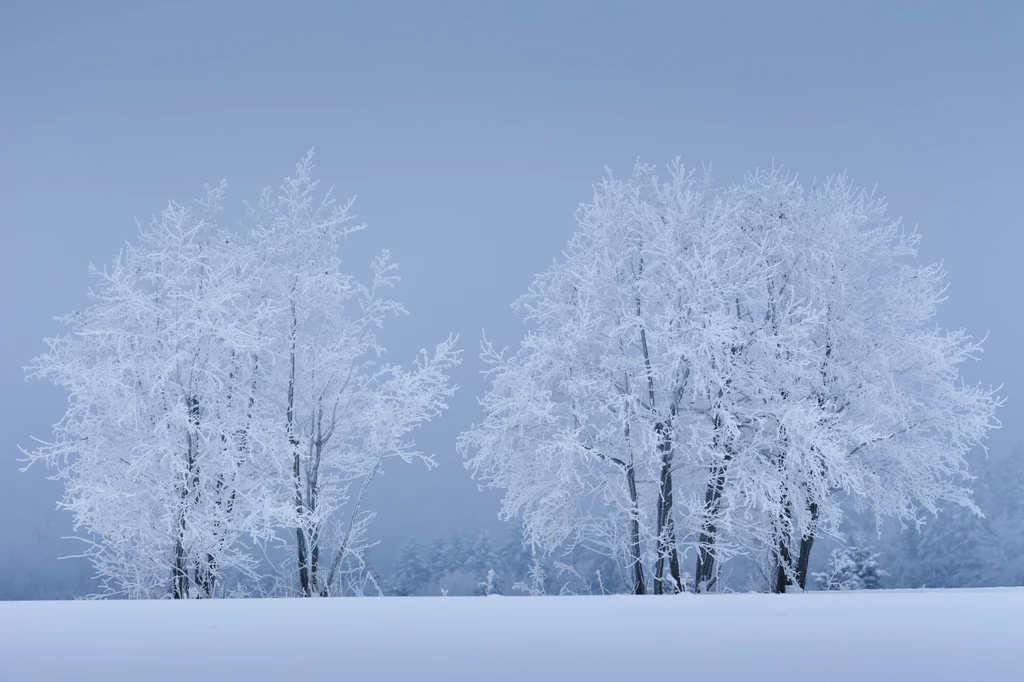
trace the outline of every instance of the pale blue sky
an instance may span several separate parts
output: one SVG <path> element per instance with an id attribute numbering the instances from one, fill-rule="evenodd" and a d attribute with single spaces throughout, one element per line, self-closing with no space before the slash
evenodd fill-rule
<path id="1" fill-rule="evenodd" d="M 12 592 L 11 565 L 52 577 L 37 593 L 53 594 L 70 579 L 66 563 L 53 567 L 69 522 L 53 511 L 59 489 L 38 471 L 16 474 L 17 445 L 43 435 L 62 412 L 63 398 L 55 389 L 22 379 L 21 368 L 57 328 L 49 319 L 83 304 L 88 263 L 104 264 L 135 231 L 133 218 L 147 219 L 171 198 L 187 200 L 201 193 L 203 183 L 228 178 L 230 206 L 255 197 L 263 184 L 276 184 L 308 147 L 317 146 L 320 177 L 343 195 L 358 194 L 357 213 L 371 228 L 354 241 L 350 265 L 355 270 L 383 245 L 391 249 L 406 278 L 399 293 L 413 314 L 388 332 L 393 357 L 401 360 L 452 331 L 461 333 L 468 354 L 458 378 L 462 391 L 446 418 L 422 432 L 420 442 L 439 456 L 441 470 L 392 469 L 377 489 L 375 534 L 384 541 L 495 526 L 496 497 L 478 493 L 454 451 L 454 438 L 476 417 L 475 398 L 482 388 L 474 354 L 481 327 L 511 345 L 522 331 L 508 305 L 558 252 L 574 228 L 573 212 L 608 165 L 626 174 L 637 157 L 659 164 L 678 154 L 689 164 L 711 163 L 722 182 L 774 160 L 810 179 L 843 170 L 889 197 L 892 212 L 921 227 L 924 257 L 945 260 L 952 286 L 940 323 L 991 335 L 983 363 L 970 369 L 970 379 L 1006 385 L 1005 427 L 991 442 L 1002 451 L 1024 440 L 1024 382 L 1021 265 L 1021 194 L 1024 183 L 1024 5 L 1016 2 L 698 3 L 469 2 L 281 3 L 233 2 L 117 3 L 5 3 L 0 10 L 0 365 L 0 596 Z"/>

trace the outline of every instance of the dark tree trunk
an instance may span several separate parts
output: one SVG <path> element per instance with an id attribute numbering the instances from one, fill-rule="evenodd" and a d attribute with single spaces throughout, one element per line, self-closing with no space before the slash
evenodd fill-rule
<path id="1" fill-rule="evenodd" d="M 676 535 L 674 527 L 674 521 L 670 515 L 671 511 L 670 507 L 664 511 L 669 518 L 663 520 L 664 524 L 658 540 L 658 558 L 655 567 L 655 579 L 652 590 L 656 594 L 666 594 L 666 582 L 668 593 L 678 593 L 683 589 Z M 667 562 L 669 574 L 667 579 L 663 573 Z"/>
<path id="2" fill-rule="evenodd" d="M 780 540 L 778 551 L 779 555 L 777 565 L 774 588 L 773 591 L 780 594 L 786 592 L 787 586 L 791 584 L 787 567 L 790 565 L 791 559 L 788 546 L 788 542 L 784 540 Z"/>
<path id="3" fill-rule="evenodd" d="M 674 526 L 674 522 L 670 520 L 669 525 L 669 536 L 672 544 L 669 556 L 669 565 L 670 575 L 673 581 L 673 593 L 681 592 L 684 588 L 681 571 L 679 555 Z"/>
<path id="4" fill-rule="evenodd" d="M 205 598 L 212 598 L 215 584 L 216 561 L 212 554 L 207 553 L 205 557 L 200 564 L 195 569 L 193 581 L 199 591 L 199 596 Z"/>
<path id="5" fill-rule="evenodd" d="M 631 558 L 633 578 L 633 594 L 646 594 L 645 582 L 640 550 L 639 514 L 638 497 L 634 468 L 630 463 L 626 468 L 626 474 L 631 503 Z"/>
<path id="6" fill-rule="evenodd" d="M 720 509 L 727 471 L 731 456 L 727 445 L 726 451 L 721 462 L 713 467 L 705 493 L 704 519 L 700 531 L 694 580 L 694 590 L 698 592 L 706 592 L 711 590 L 716 580 L 716 562 L 715 545 L 717 534 L 717 519 Z M 721 419 L 716 416 L 715 423 L 716 430 L 721 430 Z M 716 434 L 716 449 L 722 445 L 722 438 Z"/>
<path id="7" fill-rule="evenodd" d="M 194 396 L 190 396 L 187 400 L 189 426 L 186 432 L 186 458 L 187 470 L 185 484 L 182 489 L 181 498 L 182 503 L 180 513 L 178 530 L 174 548 L 175 561 L 172 576 L 172 598 L 177 599 L 188 598 L 190 590 L 189 563 L 185 548 L 185 539 L 187 528 L 186 515 L 190 502 L 196 502 L 199 494 L 198 446 L 199 442 L 199 400 Z"/>
<path id="8" fill-rule="evenodd" d="M 304 596 L 310 596 L 310 588 L 307 552 L 306 534 L 303 526 L 298 526 L 296 530 L 297 550 L 297 558 L 300 588 Z M 300 474 L 300 466 L 299 455 L 295 453 L 293 470 L 296 478 L 296 511 L 301 522 L 305 517 L 301 492 L 298 481 Z"/>
<path id="9" fill-rule="evenodd" d="M 664 569 L 666 561 L 669 565 L 670 579 L 669 592 L 676 593 L 682 588 L 673 514 L 673 486 L 671 469 L 672 459 L 671 424 L 666 427 L 660 423 L 655 427 L 661 438 L 658 448 L 661 454 L 661 467 L 659 483 L 659 496 L 657 508 L 657 554 L 653 590 L 654 594 L 663 594 L 665 589 Z"/>
<path id="10" fill-rule="evenodd" d="M 809 506 L 811 518 L 811 525 L 808 531 L 802 538 L 800 544 L 796 571 L 797 583 L 802 590 L 806 588 L 806 583 L 808 572 L 810 554 L 815 538 L 816 524 L 818 512 L 818 505 L 812 502 Z"/>
<path id="11" fill-rule="evenodd" d="M 317 503 L 317 482 L 312 476 L 309 485 L 309 498 L 307 503 L 307 507 L 310 515 L 314 517 L 314 523 L 310 529 L 309 540 L 310 547 L 309 552 L 310 557 L 309 574 L 309 588 L 310 594 L 319 594 L 318 579 L 318 575 L 320 552 L 320 531 L 319 522 L 315 520 L 316 507 Z"/>
<path id="12" fill-rule="evenodd" d="M 678 550 L 678 546 L 673 515 L 673 483 L 671 470 L 667 469 L 665 473 L 665 494 L 666 502 L 665 535 L 668 546 L 668 554 L 669 572 L 671 580 L 671 593 L 679 593 L 683 588 Z"/>
<path id="13" fill-rule="evenodd" d="M 705 492 L 705 519 L 702 523 L 697 552 L 697 561 L 695 571 L 695 590 L 702 592 L 710 591 L 715 582 L 716 556 L 714 547 L 717 534 L 717 526 L 716 521 L 720 506 L 721 497 L 723 492 L 728 458 L 714 469 Z"/>
<path id="14" fill-rule="evenodd" d="M 187 570 L 185 566 L 184 555 L 184 549 L 181 537 L 176 540 L 174 551 L 175 557 L 174 567 L 172 573 L 173 582 L 172 591 L 172 599 L 178 599 L 188 598 L 189 583 Z M 182 517 L 180 525 L 180 535 L 184 536 L 185 526 L 184 516 Z"/>
<path id="15" fill-rule="evenodd" d="M 315 517 L 318 505 L 319 491 L 319 472 L 325 446 L 333 430 L 333 426 L 329 427 L 326 435 L 323 426 L 323 408 L 322 403 L 317 406 L 316 419 L 316 431 L 312 446 L 310 469 L 307 474 L 308 479 L 307 490 L 308 495 L 307 505 L 310 512 Z M 320 543 L 321 529 L 318 519 L 311 529 L 310 572 L 311 593 L 319 594 L 323 593 L 318 583 L 319 560 L 321 551 Z"/>
<path id="16" fill-rule="evenodd" d="M 670 512 L 667 508 L 670 503 L 666 498 L 666 466 L 663 458 L 662 462 L 659 483 L 659 494 L 656 512 L 656 535 L 657 539 L 656 554 L 652 592 L 656 594 L 663 594 L 664 590 L 663 582 L 664 578 L 665 550 L 666 543 L 665 536 L 665 516 Z M 661 426 L 660 422 L 657 427 L 660 432 Z"/>
<path id="17" fill-rule="evenodd" d="M 302 491 L 300 442 L 296 433 L 295 403 L 297 323 L 297 317 L 294 298 L 291 305 L 292 322 L 290 344 L 290 372 L 287 392 L 286 423 L 288 438 L 293 457 L 293 473 L 295 492 L 295 508 L 299 524 L 296 528 L 297 558 L 300 588 L 303 596 L 310 596 L 310 588 L 307 553 L 306 534 L 302 525 L 305 515 Z"/>
<path id="18" fill-rule="evenodd" d="M 636 315 L 640 325 L 640 335 L 648 392 L 648 409 L 654 412 L 656 398 L 653 374 L 645 326 L 643 322 L 641 299 L 638 293 L 636 300 Z M 634 505 L 633 534 L 633 542 L 634 564 L 636 568 L 635 583 L 635 594 L 641 594 L 645 591 L 643 581 L 642 564 L 640 560 L 638 508 L 634 473 L 631 465 L 629 473 L 631 478 L 630 485 Z M 655 575 L 653 589 L 656 594 L 662 593 L 663 558 L 662 554 L 664 538 L 661 533 L 665 516 L 666 502 L 663 494 L 659 494 L 658 507 L 658 533 Z M 644 265 L 642 255 L 639 264 L 638 278 L 643 272 Z M 663 426 L 659 423 L 656 428 L 662 436 Z M 666 472 L 663 466 L 662 475 L 663 479 Z M 661 450 L 664 442 L 657 447 Z M 660 493 L 664 493 L 662 484 Z"/>
<path id="19" fill-rule="evenodd" d="M 791 538 L 790 530 L 792 514 L 791 508 L 787 502 L 783 516 L 779 524 L 778 535 L 777 564 L 774 588 L 775 593 L 785 593 L 788 586 L 792 584 L 792 570 L 793 566 L 790 546 Z"/>

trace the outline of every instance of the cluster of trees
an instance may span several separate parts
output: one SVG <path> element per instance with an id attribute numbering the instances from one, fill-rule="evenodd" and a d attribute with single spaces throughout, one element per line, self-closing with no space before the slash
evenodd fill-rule
<path id="1" fill-rule="evenodd" d="M 845 509 L 915 525 L 947 503 L 976 514 L 965 458 L 997 424 L 998 394 L 961 381 L 960 367 L 980 354 L 981 344 L 962 331 L 939 331 L 932 322 L 945 291 L 942 267 L 914 263 L 918 237 L 887 216 L 885 203 L 839 176 L 808 188 L 775 170 L 754 172 L 738 185 L 723 188 L 675 163 L 666 180 L 643 164 L 626 181 L 609 176 L 577 214 L 579 227 L 561 258 L 537 278 L 516 306 L 529 328 L 516 352 L 498 350 L 485 338 L 481 357 L 488 366 L 483 420 L 460 435 L 457 445 L 480 485 L 504 490 L 502 516 L 522 520 L 522 537 L 497 549 L 485 538 L 440 541 L 425 555 L 408 543 L 385 590 L 401 595 L 470 589 L 476 592 L 624 591 L 640 594 L 721 589 L 723 564 L 737 555 L 753 559 L 771 591 L 806 586 L 814 540 L 839 537 Z M 409 432 L 443 412 L 454 389 L 447 374 L 460 361 L 451 336 L 406 368 L 384 363 L 376 333 L 388 317 L 405 312 L 388 294 L 398 278 L 386 252 L 373 261 L 366 283 L 340 270 L 339 251 L 353 226 L 349 206 L 318 195 L 308 155 L 278 192 L 264 191 L 245 230 L 224 230 L 216 222 L 225 187 L 215 187 L 193 208 L 172 203 L 97 279 L 91 306 L 62 319 L 69 327 L 27 370 L 67 389 L 72 399 L 52 438 L 26 455 L 53 465 L 66 485 L 63 503 L 90 540 L 87 551 L 108 593 L 136 597 L 213 597 L 274 583 L 270 593 L 327 596 L 362 592 L 367 580 L 384 592 L 364 562 L 370 513 L 361 500 L 387 459 L 434 461 L 414 448 Z M 287 540 L 288 562 L 276 566 L 265 548 Z M 856 560 L 835 556 L 847 573 Z"/>
<path id="2" fill-rule="evenodd" d="M 527 541 L 547 551 L 580 545 L 614 558 L 628 571 L 632 593 L 684 590 L 681 565 L 690 553 L 696 591 L 715 590 L 724 560 L 740 554 L 756 558 L 772 591 L 806 585 L 811 548 L 819 536 L 838 536 L 845 505 L 908 523 L 948 502 L 977 512 L 970 495 L 965 455 L 984 441 L 1001 400 L 993 390 L 963 384 L 959 368 L 982 349 L 966 332 L 937 330 L 932 321 L 946 290 L 940 266 L 914 264 L 918 238 L 885 215 L 885 203 L 838 176 L 808 189 L 776 171 L 756 171 L 738 185 L 722 189 L 676 164 L 665 182 L 641 164 L 627 181 L 608 177 L 578 213 L 579 227 L 561 260 L 539 276 L 517 305 L 530 329 L 516 352 L 498 351 L 485 339 L 481 356 L 489 365 L 490 388 L 482 400 L 486 418 L 460 437 L 469 468 L 484 485 L 504 490 L 503 516 L 522 516 Z"/>
<path id="3" fill-rule="evenodd" d="M 436 538 L 425 548 L 413 537 L 400 546 L 391 572 L 380 581 L 383 593 L 398 596 L 448 596 L 538 594 L 604 594 L 625 592 L 625 586 L 619 578 L 619 570 L 612 559 L 581 550 L 560 556 L 541 555 L 525 544 L 521 533 L 514 531 L 503 543 L 495 544 L 486 532 L 474 537 L 458 534 Z"/>
<path id="4" fill-rule="evenodd" d="M 318 194 L 310 153 L 276 193 L 267 188 L 251 211 L 249 229 L 228 231 L 215 222 L 224 196 L 223 182 L 193 207 L 172 203 L 106 269 L 92 269 L 96 282 L 89 307 L 62 318 L 70 333 L 48 340 L 49 351 L 33 360 L 28 374 L 50 380 L 70 393 L 69 408 L 54 430 L 54 437 L 27 454 L 30 461 L 46 460 L 65 483 L 64 504 L 89 542 L 86 551 L 107 594 L 131 597 L 214 597 L 279 578 L 285 593 L 332 595 L 360 589 L 366 528 L 373 514 L 362 506 L 363 493 L 388 459 L 420 460 L 432 467 L 433 458 L 416 450 L 409 431 L 441 413 L 453 391 L 447 372 L 459 362 L 452 337 L 421 353 L 408 368 L 384 362 L 376 334 L 387 318 L 405 312 L 388 294 L 398 279 L 386 252 L 373 260 L 366 283 L 342 271 L 339 253 L 345 238 L 363 227 L 352 223 L 350 208 Z M 266 547 L 292 537 L 287 564 L 275 567 Z"/>
<path id="5" fill-rule="evenodd" d="M 936 515 L 924 519 L 919 531 L 883 535 L 883 549 L 892 574 L 886 584 L 909 588 L 932 587 L 972 587 L 1006 585 L 1024 585 L 1024 450 L 1019 447 L 1008 453 L 993 453 L 989 456 L 973 458 L 971 462 L 973 498 L 984 515 L 973 514 L 969 510 L 954 506 L 943 509 Z"/>
<path id="6" fill-rule="evenodd" d="M 969 458 L 973 499 L 983 513 L 953 504 L 919 519 L 920 528 L 889 524 L 879 532 L 875 516 L 848 506 L 842 524 L 843 538 L 830 538 L 808 576 L 808 589 L 841 590 L 930 587 L 934 588 L 1024 585 L 1024 448 L 1007 453 L 977 454 Z M 631 591 L 619 565 L 609 557 L 576 546 L 569 554 L 537 554 L 524 544 L 519 526 L 515 526 L 507 541 L 494 545 L 486 532 L 474 538 L 458 534 L 435 539 L 423 548 L 414 538 L 402 544 L 392 570 L 381 577 L 382 593 L 393 595 L 572 594 L 605 594 Z M 722 581 L 722 589 L 764 588 L 771 581 L 746 561 Z M 684 570 L 682 578 L 684 588 L 693 588 L 691 575 Z"/>

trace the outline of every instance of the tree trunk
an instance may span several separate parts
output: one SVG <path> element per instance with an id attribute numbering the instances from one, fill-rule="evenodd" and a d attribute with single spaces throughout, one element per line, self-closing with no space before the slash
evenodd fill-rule
<path id="1" fill-rule="evenodd" d="M 185 537 L 187 529 L 186 515 L 189 504 L 198 494 L 199 479 L 198 462 L 198 451 L 199 402 L 197 397 L 191 396 L 185 400 L 188 408 L 188 428 L 186 432 L 186 456 L 187 470 L 185 484 L 182 489 L 178 529 L 174 549 L 174 566 L 172 574 L 172 599 L 189 598 L 190 582 L 188 564 L 185 548 Z"/>
<path id="2" fill-rule="evenodd" d="M 792 558 L 790 546 L 791 540 L 791 534 L 790 530 L 792 515 L 791 507 L 787 501 L 783 517 L 780 522 L 778 532 L 777 565 L 774 588 L 775 593 L 785 593 L 787 586 L 792 585 Z"/>
<path id="3" fill-rule="evenodd" d="M 634 507 L 633 530 L 633 548 L 635 571 L 635 594 L 641 594 L 645 592 L 643 581 L 642 565 L 640 557 L 639 534 L 639 509 L 637 498 L 635 480 L 635 474 L 631 464 L 629 469 L 631 494 Z M 641 300 L 639 293 L 636 298 L 636 315 L 640 325 L 640 336 L 648 390 L 648 409 L 653 412 L 655 408 L 655 389 L 653 375 L 645 326 L 643 322 Z M 663 539 L 661 533 L 665 511 L 665 498 L 659 494 L 658 509 L 658 522 L 659 530 L 654 584 L 653 589 L 656 594 L 660 594 L 663 589 L 661 584 L 663 571 L 662 550 Z M 644 263 L 641 255 L 638 278 L 643 271 Z M 666 473 L 663 466 L 663 475 Z"/>
<path id="4" fill-rule="evenodd" d="M 639 509 L 635 473 L 632 463 L 626 466 L 626 474 L 631 503 L 631 558 L 633 577 L 633 593 L 643 595 L 646 591 L 640 548 Z"/>
<path id="5" fill-rule="evenodd" d="M 318 575 L 320 552 L 320 523 L 316 516 L 318 501 L 318 480 L 319 468 L 326 442 L 323 431 L 323 409 L 321 404 L 317 409 L 316 432 L 312 447 L 313 451 L 310 465 L 310 469 L 307 473 L 307 507 L 314 520 L 310 530 L 310 588 L 311 594 L 321 594 L 318 584 Z"/>
<path id="6" fill-rule="evenodd" d="M 668 545 L 668 557 L 670 577 L 672 581 L 671 588 L 672 593 L 679 593 L 683 588 L 680 567 L 678 548 L 673 515 L 673 484 L 671 471 L 666 469 L 666 483 L 665 488 L 666 502 L 665 535 Z"/>
<path id="7" fill-rule="evenodd" d="M 293 473 L 295 492 L 295 506 L 298 524 L 296 528 L 297 558 L 300 588 L 303 596 L 310 596 L 310 590 L 305 529 L 302 525 L 305 517 L 305 513 L 302 494 L 300 442 L 296 434 L 295 415 L 295 402 L 297 323 L 296 305 L 293 298 L 291 305 L 292 322 L 290 340 L 290 372 L 287 393 L 286 422 L 288 438 L 293 457 Z"/>
<path id="8" fill-rule="evenodd" d="M 665 558 L 665 547 L 666 543 L 664 538 L 665 526 L 664 522 L 666 501 L 664 497 L 665 479 L 665 472 L 663 466 L 659 483 L 659 497 L 657 505 L 656 534 L 657 538 L 656 555 L 652 591 L 655 595 L 664 593 L 663 582 Z"/>
<path id="9" fill-rule="evenodd" d="M 660 423 L 655 426 L 661 438 L 658 448 L 661 453 L 661 467 L 659 483 L 659 496 L 657 508 L 657 552 L 653 590 L 655 594 L 664 594 L 664 565 L 668 561 L 671 579 L 670 591 L 674 593 L 681 589 L 681 577 L 679 568 L 678 551 L 675 534 L 673 514 L 673 489 L 671 467 L 672 459 L 671 424 L 667 428 Z"/>
<path id="10" fill-rule="evenodd" d="M 725 481 L 726 466 L 724 462 L 714 469 L 707 486 L 705 496 L 705 518 L 701 526 L 698 545 L 694 581 L 694 589 L 698 592 L 709 592 L 715 583 L 716 556 L 714 547 L 717 533 L 716 520 Z"/>
<path id="11" fill-rule="evenodd" d="M 669 571 L 674 583 L 673 588 L 674 593 L 680 593 L 684 588 L 682 578 L 679 553 L 674 525 L 674 521 L 670 517 L 669 524 L 669 535 L 671 546 L 669 557 Z"/>
<path id="12" fill-rule="evenodd" d="M 717 534 L 717 519 L 720 508 L 728 466 L 732 456 L 727 447 L 722 462 L 713 467 L 705 493 L 705 517 L 700 531 L 694 580 L 694 591 L 699 592 L 709 592 L 714 586 L 716 579 L 716 562 L 715 545 Z M 715 430 L 721 429 L 721 418 L 715 417 Z M 716 447 L 721 441 L 716 435 Z"/>
<path id="13" fill-rule="evenodd" d="M 212 598 L 215 584 L 216 561 L 214 557 L 211 553 L 207 553 L 203 561 L 196 567 L 195 572 L 194 582 L 199 592 L 199 596 L 205 598 Z"/>
<path id="14" fill-rule="evenodd" d="M 778 552 L 779 553 L 773 592 L 780 594 L 785 593 L 788 585 L 792 584 L 789 575 L 787 567 L 791 563 L 791 558 L 787 541 L 780 539 L 779 543 Z"/>
<path id="15" fill-rule="evenodd" d="M 296 528 L 297 552 L 297 558 L 300 588 L 304 596 L 310 596 L 310 589 L 307 554 L 306 534 L 302 524 L 305 517 L 304 508 L 299 480 L 301 475 L 300 468 L 300 456 L 296 450 L 294 460 L 293 473 L 295 477 L 296 487 L 295 497 L 296 511 L 299 520 L 299 524 Z M 293 446 L 298 444 L 294 442 Z"/>
<path id="16" fill-rule="evenodd" d="M 175 560 L 172 575 L 173 586 L 172 587 L 172 599 L 182 599 L 188 597 L 188 575 L 185 567 L 184 556 L 183 536 L 185 531 L 185 520 L 183 514 L 180 523 L 179 535 L 175 543 L 174 552 Z"/>
<path id="17" fill-rule="evenodd" d="M 798 584 L 801 589 L 805 589 L 808 572 L 809 560 L 815 536 L 818 507 L 817 503 L 810 503 L 809 508 L 811 519 L 811 525 L 808 531 L 802 538 L 800 543 L 796 574 Z"/>

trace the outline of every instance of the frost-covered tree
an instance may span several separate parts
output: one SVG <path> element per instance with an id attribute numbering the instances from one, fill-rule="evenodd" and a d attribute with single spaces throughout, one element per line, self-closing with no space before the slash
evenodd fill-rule
<path id="1" fill-rule="evenodd" d="M 194 209 L 173 202 L 105 269 L 90 268 L 96 284 L 88 307 L 61 318 L 70 333 L 48 340 L 49 349 L 28 367 L 28 375 L 48 379 L 69 392 L 69 409 L 55 426 L 53 438 L 28 454 L 29 461 L 46 460 L 65 483 L 64 507 L 73 513 L 76 529 L 84 530 L 90 543 L 85 553 L 92 560 L 107 593 L 132 597 L 212 597 L 220 577 L 232 571 L 251 576 L 256 564 L 243 540 L 268 540 L 281 517 L 268 473 L 273 471 L 270 426 L 255 415 L 260 327 L 272 308 L 249 297 L 260 276 L 250 248 L 216 226 L 214 219 L 224 193 L 222 184 Z"/>
<path id="2" fill-rule="evenodd" d="M 395 596 L 406 596 L 422 594 L 422 589 L 430 580 L 430 572 L 426 562 L 421 555 L 419 543 L 412 537 L 399 547 L 393 575 L 391 581 Z"/>
<path id="3" fill-rule="evenodd" d="M 500 577 L 494 568 L 488 568 L 485 579 L 478 584 L 474 596 L 481 596 L 502 595 L 504 589 Z"/>
<path id="4" fill-rule="evenodd" d="M 535 555 L 532 559 L 526 573 L 527 580 L 517 581 L 512 588 L 531 596 L 544 596 L 547 592 L 547 586 L 548 580 L 544 564 L 540 557 Z"/>
<path id="5" fill-rule="evenodd" d="M 674 167 L 669 182 L 659 182 L 650 167 L 639 166 L 629 182 L 608 178 L 578 214 L 580 228 L 569 243 L 564 260 L 539 277 L 516 306 L 532 329 L 516 354 L 507 357 L 485 342 L 483 355 L 493 386 L 483 399 L 486 419 L 459 439 L 470 469 L 489 486 L 506 489 L 503 515 L 524 517 L 526 541 L 550 553 L 560 546 L 582 545 L 617 558 L 628 571 L 634 593 L 681 587 L 679 517 L 693 514 L 694 480 L 706 462 L 736 456 L 743 448 L 758 448 L 760 434 L 725 445 L 725 438 L 755 411 L 746 393 L 757 383 L 761 366 L 736 361 L 744 349 L 765 327 L 746 312 L 764 293 L 771 270 L 769 258 L 741 234 L 734 209 L 714 194 L 706 180 L 697 181 L 681 167 Z M 677 490 L 679 476 L 687 485 Z"/>
<path id="6" fill-rule="evenodd" d="M 984 440 L 1000 401 L 992 391 L 963 385 L 958 368 L 981 350 L 965 333 L 936 331 L 931 323 L 944 290 L 941 268 L 913 264 L 917 239 L 885 216 L 885 204 L 839 177 L 808 190 L 775 172 L 755 172 L 741 185 L 719 192 L 675 165 L 667 182 L 660 181 L 649 167 L 639 165 L 630 181 L 607 179 L 578 214 L 579 227 L 561 259 L 539 277 L 516 305 L 531 328 L 515 354 L 505 355 L 485 340 L 482 357 L 489 365 L 490 391 L 482 398 L 485 420 L 462 435 L 459 444 L 473 473 L 488 486 L 505 489 L 503 516 L 522 516 L 527 540 L 546 551 L 579 545 L 617 558 L 629 573 L 634 593 L 681 588 L 680 555 L 688 544 L 696 549 L 695 587 L 704 591 L 714 586 L 721 561 L 738 552 L 769 552 L 776 566 L 773 588 L 781 592 L 794 579 L 803 587 L 815 535 L 838 534 L 842 498 L 851 497 L 877 514 L 906 520 L 944 500 L 971 506 L 969 495 L 956 479 L 965 475 L 964 455 Z"/>
<path id="7" fill-rule="evenodd" d="M 302 595 L 338 593 L 341 574 L 350 560 L 361 571 L 362 536 L 372 515 L 362 507 L 364 493 L 388 459 L 417 460 L 433 467 L 433 457 L 417 450 L 408 433 L 441 413 L 454 391 L 447 374 L 459 361 L 453 337 L 439 343 L 431 354 L 422 350 L 410 368 L 379 361 L 385 351 L 376 338 L 387 317 L 406 313 L 402 305 L 384 296 L 398 280 L 386 251 L 372 262 L 370 282 L 363 284 L 342 270 L 340 257 L 345 238 L 364 227 L 351 225 L 350 204 L 336 205 L 329 191 L 318 198 L 311 151 L 276 193 L 268 187 L 252 212 L 255 225 L 251 237 L 259 247 L 264 279 L 260 294 L 273 303 L 276 314 L 264 331 L 268 355 L 276 360 L 267 372 L 268 403 L 275 404 L 273 419 L 285 427 L 275 442 L 281 465 L 291 471 L 288 493 L 292 498 L 298 588 Z M 327 574 L 322 576 L 322 553 L 332 552 Z M 353 499 L 349 500 L 350 487 L 355 486 Z"/>
<path id="8" fill-rule="evenodd" d="M 468 553 L 468 541 L 462 534 L 453 534 L 446 537 L 437 537 L 433 539 L 427 559 L 432 578 L 436 580 L 448 574 L 463 570 Z"/>
<path id="9" fill-rule="evenodd" d="M 305 596 L 362 592 L 373 579 L 364 562 L 365 533 L 372 514 L 362 506 L 365 491 L 389 459 L 434 461 L 416 449 L 410 432 L 441 413 L 454 390 L 447 372 L 460 361 L 451 336 L 405 367 L 381 361 L 384 349 L 375 336 L 387 317 L 405 313 L 401 305 L 383 295 L 398 279 L 386 252 L 372 262 L 367 284 L 341 271 L 342 242 L 353 232 L 348 205 L 336 206 L 329 193 L 318 198 L 310 152 L 277 194 L 267 189 L 252 212 L 253 226 L 239 234 L 218 228 L 215 221 L 225 189 L 221 184 L 193 209 L 173 203 L 105 270 L 92 269 L 97 282 L 90 307 L 63 318 L 71 333 L 49 340 L 50 351 L 32 361 L 28 374 L 50 380 L 70 392 L 70 406 L 49 440 L 27 454 L 29 461 L 46 460 L 65 482 L 65 504 L 91 543 L 87 551 L 109 593 L 131 596 L 210 597 L 227 575 L 253 586 L 267 584 L 265 552 L 252 548 L 281 538 L 286 527 L 295 539 L 294 592 Z"/>
<path id="10" fill-rule="evenodd" d="M 488 533 L 485 531 L 477 535 L 473 540 L 469 548 L 467 557 L 464 563 L 465 568 L 470 571 L 476 573 L 482 573 L 486 574 L 488 570 L 499 567 L 500 560 Z"/>
<path id="11" fill-rule="evenodd" d="M 879 556 L 873 547 L 851 546 L 837 548 L 832 551 L 825 571 L 813 573 L 812 577 L 819 590 L 834 591 L 838 590 L 842 591 L 868 589 L 878 589 L 888 573 L 880 567 Z"/>
<path id="12" fill-rule="evenodd" d="M 799 422 L 788 412 L 773 459 L 776 493 L 764 495 L 772 507 L 774 545 L 778 563 L 777 592 L 794 580 L 804 587 L 811 545 L 817 532 L 837 533 L 842 511 L 838 495 L 851 496 L 858 506 L 870 508 L 878 517 L 889 516 L 909 522 L 922 510 L 933 511 L 942 501 L 973 508 L 966 482 L 966 454 L 983 443 L 989 430 L 998 425 L 994 414 L 1001 401 L 992 390 L 965 385 L 959 374 L 963 363 L 977 358 L 982 346 L 961 330 L 947 332 L 934 327 L 934 316 L 945 295 L 944 273 L 939 265 L 915 263 L 919 235 L 906 232 L 899 221 L 886 217 L 886 203 L 841 177 L 832 178 L 808 190 L 774 170 L 751 174 L 733 193 L 747 230 L 756 234 L 774 222 L 791 226 L 778 234 L 781 239 L 769 300 L 800 300 L 815 312 L 808 342 L 815 351 L 791 369 L 797 383 L 780 387 L 785 402 L 798 408 Z"/>

